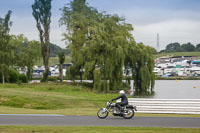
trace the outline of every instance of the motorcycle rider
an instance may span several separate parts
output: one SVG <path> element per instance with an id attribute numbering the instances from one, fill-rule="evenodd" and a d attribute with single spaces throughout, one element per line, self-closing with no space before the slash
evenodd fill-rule
<path id="1" fill-rule="evenodd" d="M 122 112 L 123 110 L 122 106 L 128 105 L 128 100 L 125 94 L 124 90 L 120 90 L 122 91 L 119 91 L 120 96 L 117 97 L 111 100 L 113 101 L 121 98 L 121 102 L 117 103 L 116 102 L 116 107 L 118 107 Z"/>

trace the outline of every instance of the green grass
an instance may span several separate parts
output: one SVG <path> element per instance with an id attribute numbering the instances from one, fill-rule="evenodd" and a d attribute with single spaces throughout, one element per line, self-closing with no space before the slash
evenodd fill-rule
<path id="1" fill-rule="evenodd" d="M 0 133 L 38 133 L 36 132 L 44 133 L 103 133 L 101 132 L 110 133 L 198 133 L 200 132 L 200 128 L 197 129 L 193 128 L 165 128 L 147 127 L 84 127 L 58 126 L 0 126 Z"/>
<path id="2" fill-rule="evenodd" d="M 200 52 L 174 52 L 172 53 L 166 53 L 158 54 L 154 56 L 156 58 L 168 55 L 179 56 L 196 56 L 199 60 L 200 58 Z"/>
<path id="3" fill-rule="evenodd" d="M 106 101 L 110 100 L 112 98 L 118 96 L 115 94 L 98 94 L 93 92 L 89 89 L 85 87 L 77 85 L 64 84 L 56 83 L 43 83 L 39 84 L 25 84 L 21 85 L 11 84 L 0 85 L 0 113 L 13 113 L 17 112 L 22 113 L 49 113 L 47 114 L 54 113 L 58 114 L 77 115 L 96 115 L 96 112 L 98 108 L 105 106 Z"/>
<path id="4" fill-rule="evenodd" d="M 53 66 L 57 64 L 59 64 L 59 58 L 57 57 L 50 57 L 49 60 L 49 66 Z M 71 63 L 71 57 L 69 55 L 65 57 L 65 63 Z M 36 62 L 35 65 L 42 66 L 43 64 L 43 59 L 42 58 Z"/>
<path id="5" fill-rule="evenodd" d="M 115 97 L 119 94 L 113 94 L 95 93 L 90 89 L 86 87 L 75 84 L 63 83 L 41 83 L 39 84 L 24 84 L 20 85 L 12 84 L 0 84 L 0 114 L 53 114 L 76 115 L 91 115 L 95 116 L 99 108 L 106 106 L 106 102 Z M 163 116 L 172 117 L 200 117 L 200 115 L 192 115 L 170 114 L 141 114 L 136 112 L 135 116 L 152 116 L 159 117 Z"/>

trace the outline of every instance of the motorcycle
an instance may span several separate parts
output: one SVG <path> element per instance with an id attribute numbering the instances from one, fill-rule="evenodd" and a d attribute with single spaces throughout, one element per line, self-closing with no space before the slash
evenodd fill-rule
<path id="1" fill-rule="evenodd" d="M 120 110 L 117 106 L 116 108 L 116 103 L 111 103 L 113 102 L 109 101 L 108 100 L 106 108 L 102 108 L 98 110 L 97 114 L 98 118 L 103 119 L 107 117 L 110 111 L 111 113 L 112 111 L 113 116 L 118 116 L 122 117 L 126 119 L 132 119 L 130 118 L 134 117 L 135 111 L 137 111 L 136 106 L 130 105 L 128 105 L 122 106 L 122 110 Z"/>

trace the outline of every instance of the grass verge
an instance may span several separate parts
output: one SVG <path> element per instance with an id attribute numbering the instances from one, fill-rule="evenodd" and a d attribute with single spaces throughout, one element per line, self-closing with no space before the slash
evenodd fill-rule
<path id="1" fill-rule="evenodd" d="M 104 107 L 107 101 L 118 95 L 116 94 L 101 94 L 92 92 L 89 88 L 77 85 L 72 85 L 68 83 L 42 83 L 40 84 L 24 84 L 20 85 L 12 84 L 0 84 L 0 113 L 15 113 L 13 114 L 23 113 L 27 114 L 31 113 L 54 114 L 77 115 L 96 115 L 97 109 Z"/>
<path id="2" fill-rule="evenodd" d="M 36 132 L 44 133 L 75 133 L 100 133 L 104 132 L 109 133 L 181 133 L 199 133 L 200 131 L 200 127 L 199 129 L 191 128 L 164 128 L 146 127 L 81 127 L 59 126 L 0 126 L 0 133 L 38 133 Z"/>

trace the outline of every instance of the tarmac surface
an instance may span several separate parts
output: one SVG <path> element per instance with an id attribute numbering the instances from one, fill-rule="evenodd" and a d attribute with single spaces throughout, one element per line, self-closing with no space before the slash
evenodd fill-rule
<path id="1" fill-rule="evenodd" d="M 118 117 L 108 117 L 105 119 L 99 119 L 98 117 L 94 116 L 74 116 L 54 115 L 30 115 L 32 114 L 27 115 L 7 114 L 0 114 L 0 125 L 32 125 L 53 126 L 108 126 L 129 127 L 160 127 L 181 128 L 200 128 L 200 117 L 134 117 L 131 119 L 126 119 Z"/>

